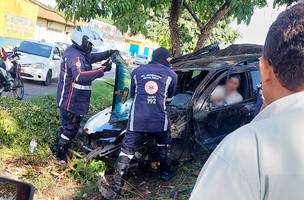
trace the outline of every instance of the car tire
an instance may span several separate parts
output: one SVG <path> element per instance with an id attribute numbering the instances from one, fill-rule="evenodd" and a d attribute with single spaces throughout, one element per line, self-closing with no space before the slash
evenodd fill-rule
<path id="1" fill-rule="evenodd" d="M 43 85 L 45 86 L 49 86 L 51 84 L 52 80 L 52 72 L 50 69 L 47 74 L 46 79 L 47 80 L 43 81 Z"/>

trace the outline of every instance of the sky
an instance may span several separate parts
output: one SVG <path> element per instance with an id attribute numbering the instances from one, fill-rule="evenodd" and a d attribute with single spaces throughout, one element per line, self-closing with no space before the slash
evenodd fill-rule
<path id="1" fill-rule="evenodd" d="M 250 43 L 259 44 L 263 45 L 269 28 L 272 23 L 276 18 L 280 12 L 282 12 L 285 8 L 286 7 L 275 8 L 275 10 L 272 6 L 272 1 L 269 1 L 268 6 L 261 9 L 256 9 L 252 17 L 249 25 L 241 24 L 237 25 L 236 21 L 232 23 L 232 26 L 240 32 L 241 36 L 241 37 L 236 40 L 235 43 Z"/>
<path id="2" fill-rule="evenodd" d="M 232 22 L 232 26 L 240 32 L 241 36 L 241 37 L 236 40 L 235 43 L 249 43 L 260 44 L 264 44 L 264 41 L 269 28 L 271 24 L 276 18 L 281 11 L 284 10 L 284 7 L 277 8 L 273 9 L 272 4 L 273 0 L 269 0 L 268 6 L 261 9 L 256 9 L 249 25 L 241 24 L 238 25 L 236 22 Z M 55 0 L 38 0 L 46 5 L 50 5 L 54 7 L 56 4 Z"/>

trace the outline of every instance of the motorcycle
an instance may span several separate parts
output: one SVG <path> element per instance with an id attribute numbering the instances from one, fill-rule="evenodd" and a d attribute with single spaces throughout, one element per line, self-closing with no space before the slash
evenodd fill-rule
<path id="1" fill-rule="evenodd" d="M 21 66 L 18 62 L 20 54 L 18 53 L 17 52 L 16 48 L 15 48 L 12 53 L 5 62 L 4 61 L 2 67 L 0 67 L 0 97 L 3 91 L 4 92 L 12 92 L 15 99 L 22 100 L 24 96 L 24 85 L 20 75 L 21 70 Z"/>

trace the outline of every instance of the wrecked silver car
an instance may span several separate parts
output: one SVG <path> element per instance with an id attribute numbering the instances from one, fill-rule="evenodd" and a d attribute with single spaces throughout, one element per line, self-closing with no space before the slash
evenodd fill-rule
<path id="1" fill-rule="evenodd" d="M 167 108 L 170 117 L 172 129 L 171 135 L 173 140 L 173 154 L 176 149 L 180 150 L 178 154 L 182 154 L 184 147 L 180 145 L 190 142 L 197 144 L 207 152 L 211 152 L 216 146 L 225 136 L 253 119 L 254 115 L 260 77 L 258 69 L 258 59 L 262 53 L 262 46 L 247 44 L 240 45 L 232 45 L 222 50 L 217 47 L 211 46 L 205 48 L 197 52 L 176 58 L 172 62 L 174 71 L 178 74 L 178 90 L 171 103 Z M 106 109 L 98 113 L 89 119 L 85 125 L 84 130 L 87 140 L 83 147 L 88 153 L 88 158 L 93 159 L 97 158 L 109 162 L 116 160 L 126 128 L 131 101 L 128 97 L 131 77 L 131 70 L 124 61 L 118 54 L 113 60 L 116 65 L 116 72 L 112 107 Z M 218 85 L 223 85 L 231 74 L 237 74 L 241 77 L 238 92 L 242 95 L 243 99 L 241 102 L 230 105 L 225 105 L 218 107 L 211 106 L 210 99 L 210 95 Z M 148 145 L 149 141 L 148 138 L 142 148 L 135 157 L 139 159 L 147 160 L 147 151 L 151 150 Z M 174 144 L 179 144 L 178 148 L 174 148 Z"/>

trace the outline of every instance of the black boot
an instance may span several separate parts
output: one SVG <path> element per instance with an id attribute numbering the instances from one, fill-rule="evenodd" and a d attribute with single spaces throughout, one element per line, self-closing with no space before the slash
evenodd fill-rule
<path id="1" fill-rule="evenodd" d="M 120 194 L 121 190 L 124 184 L 124 179 L 128 171 L 129 165 L 131 160 L 129 157 L 125 156 L 119 156 L 116 166 L 115 173 L 113 179 L 112 189 L 117 193 Z"/>
<path id="2" fill-rule="evenodd" d="M 117 161 L 115 169 L 115 173 L 113 177 L 112 183 L 110 184 L 109 189 L 111 191 L 107 191 L 103 194 L 102 195 L 104 198 L 112 200 L 116 199 L 120 196 L 121 190 L 124 184 L 124 180 L 126 175 L 128 171 L 129 165 L 131 160 L 129 157 L 122 155 L 118 157 L 118 161 Z"/>
<path id="3" fill-rule="evenodd" d="M 170 180 L 174 177 L 174 174 L 172 170 L 171 169 L 169 161 L 167 157 L 162 157 L 164 158 L 160 158 L 160 176 L 162 180 L 162 181 L 166 182 Z"/>
<path id="4" fill-rule="evenodd" d="M 58 135 L 56 141 L 56 148 L 57 146 L 56 152 L 56 156 L 60 163 L 65 164 L 67 161 L 67 156 L 66 158 L 67 154 L 68 148 L 70 145 L 70 140 L 66 139 L 62 137 L 60 136 L 62 135 Z"/>

